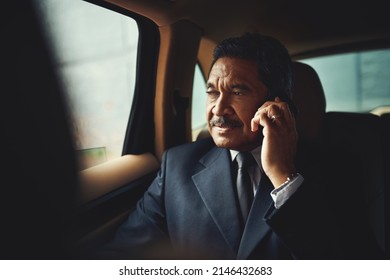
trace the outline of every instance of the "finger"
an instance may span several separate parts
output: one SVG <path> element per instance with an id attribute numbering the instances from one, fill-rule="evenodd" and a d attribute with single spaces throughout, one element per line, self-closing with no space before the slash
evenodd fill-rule
<path id="1" fill-rule="evenodd" d="M 254 132 L 258 131 L 260 124 L 260 114 L 258 110 L 255 115 L 251 120 L 251 131 Z"/>
<path id="2" fill-rule="evenodd" d="M 268 115 L 269 113 L 267 107 L 263 108 L 264 107 L 260 107 L 251 121 L 251 129 L 254 133 L 255 132 L 259 129 L 259 126 L 266 127 L 264 126 L 270 125 L 271 120 L 270 119 Z"/>
<path id="3" fill-rule="evenodd" d="M 275 104 L 273 103 L 267 107 L 267 117 L 272 120 L 276 120 L 274 119 L 281 117 L 282 113 L 283 113 L 280 107 L 279 108 L 279 104 Z"/>
<path id="4" fill-rule="evenodd" d="M 281 118 L 277 120 L 274 120 L 281 122 L 288 127 L 293 128 L 294 128 L 295 124 L 295 118 L 293 114 L 290 109 L 289 105 L 288 104 L 284 102 L 281 102 L 277 104 L 279 104 L 279 108 L 281 113 Z"/>
<path id="5" fill-rule="evenodd" d="M 276 97 L 274 101 L 266 101 L 256 112 L 254 117 L 251 122 L 251 128 L 253 132 L 257 131 L 259 126 L 263 126 L 275 124 L 280 124 L 284 125 L 285 123 L 289 127 L 294 120 L 293 116 L 291 112 L 287 103 L 282 101 L 279 97 Z"/>
<path id="6" fill-rule="evenodd" d="M 281 105 L 273 103 L 266 107 L 264 111 L 266 112 L 264 123 L 267 125 L 270 125 L 283 122 L 283 111 L 280 106 Z"/>
<path id="7" fill-rule="evenodd" d="M 275 121 L 282 116 L 279 115 L 272 115 L 270 116 L 271 122 L 275 122 Z"/>
<path id="8" fill-rule="evenodd" d="M 276 123 L 281 123 L 285 125 L 287 125 L 287 127 L 291 127 L 294 125 L 295 121 L 295 117 L 291 111 L 289 105 L 278 97 L 276 97 L 274 102 L 273 105 L 278 107 L 278 108 L 275 112 L 274 108 L 270 110 L 270 117 L 272 121 L 273 119 L 273 123 L 278 122 Z M 280 112 L 280 114 L 274 113 L 276 112 Z"/>
<path id="9" fill-rule="evenodd" d="M 252 118 L 251 123 L 251 129 L 253 132 L 257 131 L 259 126 L 263 126 L 269 125 L 278 118 L 281 117 L 281 111 L 279 107 L 280 106 L 274 103 L 276 102 L 271 101 L 267 101 L 257 110 L 254 117 Z"/>
<path id="10" fill-rule="evenodd" d="M 266 110 L 262 107 L 260 107 L 256 112 L 254 116 L 251 120 L 251 130 L 252 132 L 256 132 L 259 128 L 260 125 L 261 127 L 261 119 L 263 114 L 264 116 L 264 110 Z"/>

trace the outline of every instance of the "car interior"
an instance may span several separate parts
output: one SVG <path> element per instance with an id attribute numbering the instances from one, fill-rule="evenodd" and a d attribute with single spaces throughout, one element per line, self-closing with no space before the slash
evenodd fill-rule
<path id="1" fill-rule="evenodd" d="M 70 87 L 63 86 L 62 70 L 57 69 L 71 64 L 59 61 L 53 41 L 48 40 L 47 27 L 53 24 L 43 17 L 43 10 L 55 5 L 64 10 L 66 6 L 47 0 L 47 7 L 38 0 L 22 1 L 6 1 L 1 11 L 2 43 L 0 47 L 4 71 L 2 76 L 3 98 L 1 102 L 1 141 L 3 148 L 1 222 L 1 259 L 80 259 L 87 250 L 92 250 L 107 241 L 132 209 L 157 174 L 164 150 L 210 136 L 202 119 L 196 127 L 192 124 L 195 109 L 203 113 L 205 107 L 197 106 L 196 94 L 206 95 L 195 88 L 195 74 L 198 68 L 204 83 L 211 65 L 214 46 L 222 39 L 250 32 L 258 32 L 271 35 L 280 40 L 287 48 L 293 61 L 293 83 L 292 98 L 299 111 L 296 121 L 299 138 L 298 149 L 317 160 L 325 171 L 340 173 L 340 180 L 354 187 L 350 212 L 361 211 L 368 218 L 377 243 L 389 259 L 389 241 L 390 135 L 390 83 L 383 85 L 378 104 L 358 110 L 329 109 L 330 100 L 324 78 L 308 61 L 313 58 L 367 51 L 390 50 L 390 22 L 384 0 L 367 1 L 251 0 L 232 1 L 178 0 L 72 0 L 73 4 L 106 11 L 133 19 L 138 30 L 138 40 L 135 45 L 136 52 L 134 87 L 132 101 L 125 112 L 123 133 L 118 136 L 120 145 L 118 156 L 83 168 L 78 151 L 86 152 L 100 145 L 78 147 L 82 133 L 74 130 L 74 116 L 68 93 Z M 390 71 L 380 70 L 381 80 L 390 81 Z M 101 111 L 95 116 L 102 127 L 106 111 Z M 378 59 L 389 69 L 390 55 Z M 343 91 L 338 91 L 334 98 L 343 100 Z M 114 96 L 113 88 L 107 88 L 108 96 Z M 87 49 L 86 54 L 94 52 L 95 45 Z M 351 178 L 345 178 L 344 174 L 356 174 Z M 115 77 L 107 71 L 102 76 Z M 112 111 L 118 106 L 113 100 Z M 303 171 L 314 167 L 302 166 Z M 360 72 L 360 80 L 366 72 Z"/>

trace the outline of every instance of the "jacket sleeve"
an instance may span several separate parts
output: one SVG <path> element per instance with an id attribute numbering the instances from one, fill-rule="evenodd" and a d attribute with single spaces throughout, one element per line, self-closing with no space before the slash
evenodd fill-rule
<path id="1" fill-rule="evenodd" d="M 172 251 L 167 231 L 166 225 L 164 201 L 164 183 L 166 155 L 164 154 L 161 168 L 156 177 L 143 196 L 137 203 L 136 207 L 118 229 L 113 239 L 97 251 L 96 258 L 113 259 L 156 259 L 167 258 Z"/>

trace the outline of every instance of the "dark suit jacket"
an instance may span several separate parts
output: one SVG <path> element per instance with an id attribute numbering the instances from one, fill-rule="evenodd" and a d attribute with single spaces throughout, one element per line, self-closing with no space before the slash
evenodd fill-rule
<path id="1" fill-rule="evenodd" d="M 367 241 L 366 237 L 353 229 L 343 230 L 343 216 L 340 209 L 333 209 L 334 203 L 327 201 L 328 197 L 322 194 L 320 188 L 311 182 L 310 176 L 305 176 L 305 182 L 291 198 L 279 209 L 274 208 L 270 192 L 273 188 L 266 176 L 255 198 L 245 229 L 240 226 L 238 205 L 232 179 L 230 154 L 228 150 L 216 147 L 211 138 L 169 149 L 164 155 L 158 175 L 125 223 L 119 228 L 114 241 L 105 247 L 105 258 L 126 258 L 221 259 L 330 259 L 359 258 L 357 252 L 366 257 L 362 244 Z M 358 237 L 350 237 L 353 231 Z M 344 252 L 352 248 L 355 252 Z M 344 242 L 354 244 L 346 246 Z"/>

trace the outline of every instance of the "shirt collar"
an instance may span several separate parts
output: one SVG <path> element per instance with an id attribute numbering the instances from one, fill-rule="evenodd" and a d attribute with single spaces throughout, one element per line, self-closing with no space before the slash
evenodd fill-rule
<path id="1" fill-rule="evenodd" d="M 263 171 L 261 161 L 261 145 L 259 145 L 259 146 L 252 150 L 251 152 L 257 163 L 261 171 Z M 231 155 L 231 160 L 234 161 L 235 159 L 235 158 L 239 152 L 240 151 L 234 150 L 229 150 Z"/>

